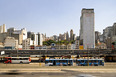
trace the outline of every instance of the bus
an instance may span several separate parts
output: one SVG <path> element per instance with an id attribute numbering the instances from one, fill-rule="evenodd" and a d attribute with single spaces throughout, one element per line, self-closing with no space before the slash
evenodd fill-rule
<path id="1" fill-rule="evenodd" d="M 5 59 L 4 63 L 30 63 L 31 61 L 30 57 L 5 57 Z"/>
<path id="2" fill-rule="evenodd" d="M 77 59 L 76 61 L 76 65 L 79 66 L 104 66 L 104 60 L 102 59 Z"/>
<path id="3" fill-rule="evenodd" d="M 72 66 L 73 64 L 73 59 L 46 59 L 45 61 L 45 65 L 48 66 Z"/>

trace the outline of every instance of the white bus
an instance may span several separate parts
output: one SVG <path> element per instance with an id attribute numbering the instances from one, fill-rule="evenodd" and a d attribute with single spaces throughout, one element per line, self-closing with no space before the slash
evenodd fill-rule
<path id="1" fill-rule="evenodd" d="M 30 57 L 5 57 L 5 59 L 4 63 L 30 63 L 31 61 Z"/>

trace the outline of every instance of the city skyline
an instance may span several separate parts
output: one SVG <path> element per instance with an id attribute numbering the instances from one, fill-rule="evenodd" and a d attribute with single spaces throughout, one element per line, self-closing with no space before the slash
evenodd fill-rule
<path id="1" fill-rule="evenodd" d="M 115 3 L 116 1 L 114 0 L 107 1 L 103 0 L 99 2 L 100 1 L 95 1 L 93 2 L 92 0 L 86 1 L 78 0 L 69 1 L 71 0 L 54 0 L 56 1 L 50 0 L 36 0 L 32 1 L 28 0 L 23 1 L 23 0 L 18 1 L 12 0 L 11 1 L 5 0 L 1 0 L 0 3 L 1 1 L 0 10 L 1 8 L 0 17 L 1 15 L 0 22 L 1 20 L 0 24 L 6 24 L 7 28 L 7 29 L 11 27 L 15 27 L 17 29 L 25 28 L 29 31 L 31 31 L 37 33 L 37 32 L 46 33 L 47 36 L 58 35 L 67 31 L 68 31 L 69 33 L 72 28 L 74 32 L 76 35 L 79 35 L 80 26 L 80 22 L 81 10 L 83 8 L 93 8 L 95 11 L 95 31 L 99 31 L 101 32 L 108 26 L 112 26 L 115 22 L 116 18 L 113 17 L 116 17 L 115 11 L 116 13 L 115 5 L 116 7 Z"/>

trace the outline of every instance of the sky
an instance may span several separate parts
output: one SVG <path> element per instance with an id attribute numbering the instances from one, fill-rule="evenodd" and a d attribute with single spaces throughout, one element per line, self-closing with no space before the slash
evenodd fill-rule
<path id="1" fill-rule="evenodd" d="M 80 20 L 81 12 L 82 8 L 93 8 L 95 13 L 95 31 L 99 31 L 102 33 L 105 28 L 109 26 L 112 26 L 116 21 L 116 0 L 0 0 L 0 25 L 5 24 L 7 29 L 13 27 L 17 29 L 27 28 L 27 31 L 31 31 L 36 33 L 39 32 L 45 34 L 45 32 L 47 36 L 58 35 L 61 33 L 62 34 L 65 32 L 70 32 L 71 29 L 73 29 L 73 32 L 77 35 L 79 35 L 80 25 Z"/>

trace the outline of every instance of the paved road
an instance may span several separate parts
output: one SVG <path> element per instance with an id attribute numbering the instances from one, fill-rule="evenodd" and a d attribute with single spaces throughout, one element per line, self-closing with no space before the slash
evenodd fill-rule
<path id="1" fill-rule="evenodd" d="M 64 66 L 65 67 L 61 66 L 56 66 L 58 67 L 54 66 L 47 67 L 43 66 L 39 66 L 39 64 L 6 64 L 8 65 L 4 64 L 0 64 L 0 77 L 116 77 L 116 63 L 107 63 L 106 66 L 84 66 L 80 67 L 78 66 L 70 66 L 72 67 Z M 5 71 L 6 70 L 8 71 Z"/>
<path id="2" fill-rule="evenodd" d="M 103 72 L 99 73 L 95 72 L 97 73 L 94 72 L 94 73 L 89 72 L 87 73 L 75 71 L 71 71 L 67 70 L 69 71 L 65 70 L 62 70 L 62 72 L 30 72 L 16 73 L 0 73 L 0 77 L 116 77 L 116 73 L 107 73 Z"/>

